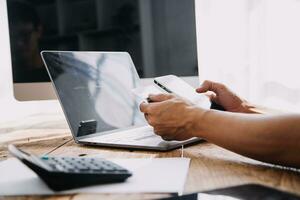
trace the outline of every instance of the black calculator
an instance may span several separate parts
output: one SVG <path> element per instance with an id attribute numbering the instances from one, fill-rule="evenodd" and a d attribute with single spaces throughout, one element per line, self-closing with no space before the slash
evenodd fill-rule
<path id="1" fill-rule="evenodd" d="M 123 182 L 133 174 L 126 169 L 110 161 L 100 158 L 76 157 L 52 157 L 48 156 L 38 157 L 27 153 L 19 149 L 13 145 L 9 145 L 8 149 L 10 153 L 21 161 L 38 175 L 52 190 L 59 191 L 81 187 L 86 186 L 98 184 L 111 183 Z"/>

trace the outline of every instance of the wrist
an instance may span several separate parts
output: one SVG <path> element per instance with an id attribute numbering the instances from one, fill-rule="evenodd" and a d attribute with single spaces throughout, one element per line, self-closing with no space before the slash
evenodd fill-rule
<path id="1" fill-rule="evenodd" d="M 193 137 L 203 137 L 203 133 L 206 132 L 207 132 L 207 127 L 208 123 L 204 122 L 207 121 L 207 117 L 211 111 L 211 110 L 204 109 L 197 107 L 193 107 L 191 110 L 191 119 L 192 117 L 191 129 L 190 127 L 191 131 L 190 132 Z"/>

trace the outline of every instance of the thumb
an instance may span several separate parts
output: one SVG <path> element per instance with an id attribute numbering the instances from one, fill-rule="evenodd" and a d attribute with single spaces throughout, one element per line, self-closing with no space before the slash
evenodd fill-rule
<path id="1" fill-rule="evenodd" d="M 212 82 L 207 80 L 205 81 L 201 84 L 199 88 L 196 89 L 196 92 L 200 93 L 204 93 L 211 90 L 212 88 Z"/>
<path id="2" fill-rule="evenodd" d="M 155 94 L 157 95 L 150 94 L 149 96 L 149 100 L 152 102 L 160 102 L 168 100 L 174 97 L 173 95 L 169 94 Z"/>

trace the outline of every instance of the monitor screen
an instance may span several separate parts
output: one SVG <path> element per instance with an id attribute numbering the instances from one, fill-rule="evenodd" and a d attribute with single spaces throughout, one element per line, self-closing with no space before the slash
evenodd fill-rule
<path id="1" fill-rule="evenodd" d="M 174 74 L 180 76 L 186 76 L 197 75 L 197 47 L 196 43 L 195 4 L 194 0 L 96 0 L 7 0 L 9 26 L 13 74 L 13 79 L 15 83 L 49 82 L 50 80 L 40 57 L 40 51 L 45 50 L 88 51 L 125 51 L 130 53 L 140 77 L 152 77 L 169 74 Z"/>

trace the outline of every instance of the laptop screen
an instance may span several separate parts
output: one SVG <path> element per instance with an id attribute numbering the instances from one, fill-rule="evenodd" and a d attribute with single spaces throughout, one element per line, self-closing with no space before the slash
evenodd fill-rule
<path id="1" fill-rule="evenodd" d="M 55 52 L 47 51 L 42 53 L 43 58 L 53 83 L 71 129 L 74 136 L 83 136 L 95 133 L 111 131 L 117 129 L 146 124 L 144 117 L 139 110 L 139 102 L 133 94 L 131 90 L 140 85 L 140 80 L 133 63 L 129 54 L 124 52 L 113 53 L 105 52 Z"/>

